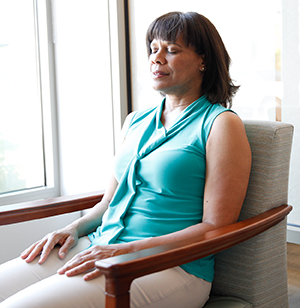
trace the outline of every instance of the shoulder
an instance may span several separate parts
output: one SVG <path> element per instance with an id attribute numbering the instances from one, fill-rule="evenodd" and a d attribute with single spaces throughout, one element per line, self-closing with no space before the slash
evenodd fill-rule
<path id="1" fill-rule="evenodd" d="M 207 150 L 211 153 L 215 153 L 219 151 L 222 153 L 229 153 L 231 156 L 233 151 L 237 151 L 246 153 L 250 154 L 250 148 L 248 140 L 243 122 L 238 115 L 232 112 L 223 112 L 216 118 L 212 126 L 207 143 Z"/>
<path id="2" fill-rule="evenodd" d="M 245 130 L 243 122 L 237 114 L 229 110 L 221 113 L 216 117 L 213 123 L 211 130 L 210 136 L 215 134 L 219 134 L 223 135 L 224 133 L 228 133 L 232 132 L 234 134 L 240 132 L 245 133 Z"/>
<path id="3" fill-rule="evenodd" d="M 207 104 L 203 107 L 205 107 L 203 110 L 203 115 L 201 115 L 201 125 L 202 125 L 201 129 L 201 133 L 204 138 L 205 138 L 205 142 L 207 142 L 211 134 L 212 129 L 216 127 L 217 126 L 222 126 L 226 120 L 230 121 L 230 119 L 238 118 L 238 117 L 232 110 L 228 109 L 223 106 L 219 104 L 213 104 L 208 101 L 207 100 Z"/>

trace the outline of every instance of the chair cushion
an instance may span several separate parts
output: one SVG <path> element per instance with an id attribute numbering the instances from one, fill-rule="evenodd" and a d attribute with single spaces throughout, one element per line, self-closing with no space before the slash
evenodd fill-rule
<path id="1" fill-rule="evenodd" d="M 209 300 L 204 306 L 203 308 L 253 308 L 253 305 L 245 301 L 238 298 L 232 297 L 218 296 L 214 296 L 209 299 Z"/>

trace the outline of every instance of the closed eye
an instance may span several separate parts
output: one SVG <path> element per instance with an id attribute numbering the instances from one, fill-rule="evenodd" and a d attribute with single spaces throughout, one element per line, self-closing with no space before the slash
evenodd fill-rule
<path id="1" fill-rule="evenodd" d="M 151 53 L 151 54 L 155 54 L 158 50 L 159 49 L 153 48 L 150 49 Z"/>
<path id="2" fill-rule="evenodd" d="M 167 53 L 173 55 L 171 54 L 175 54 L 179 52 L 176 50 L 171 49 L 167 49 Z M 160 50 L 156 48 L 152 48 L 151 50 L 150 48 L 151 54 L 155 54 Z"/>

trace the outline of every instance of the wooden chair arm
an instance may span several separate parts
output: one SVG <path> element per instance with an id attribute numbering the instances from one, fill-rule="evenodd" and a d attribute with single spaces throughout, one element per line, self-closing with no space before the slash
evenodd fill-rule
<path id="1" fill-rule="evenodd" d="M 74 196 L 69 196 L 46 199 L 36 201 L 20 203 L 14 208 L 11 206 L 6 206 L 0 207 L 0 225 L 6 225 L 16 223 L 53 216 L 79 211 L 93 207 L 96 203 L 100 202 L 104 194 L 103 190 L 96 193 L 82 194 Z"/>
<path id="2" fill-rule="evenodd" d="M 237 223 L 208 232 L 201 236 L 195 238 L 191 238 L 187 241 L 180 241 L 170 244 L 156 247 L 128 254 L 97 261 L 96 265 L 106 277 L 106 308 L 129 308 L 129 291 L 132 281 L 137 278 L 148 274 L 183 264 L 214 254 L 231 247 L 259 234 L 277 224 L 285 218 L 292 209 L 291 205 L 282 205 L 251 218 Z"/>

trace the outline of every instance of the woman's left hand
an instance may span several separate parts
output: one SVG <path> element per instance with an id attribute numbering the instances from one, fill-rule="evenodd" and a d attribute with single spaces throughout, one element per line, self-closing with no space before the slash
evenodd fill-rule
<path id="1" fill-rule="evenodd" d="M 98 246 L 93 246 L 86 250 L 76 255 L 61 268 L 56 272 L 61 275 L 65 274 L 66 276 L 70 277 L 87 272 L 86 273 L 83 278 L 87 281 L 99 277 L 102 273 L 95 266 L 95 262 L 107 258 L 123 254 L 130 252 L 125 244 L 114 244 L 110 245 Z"/>

